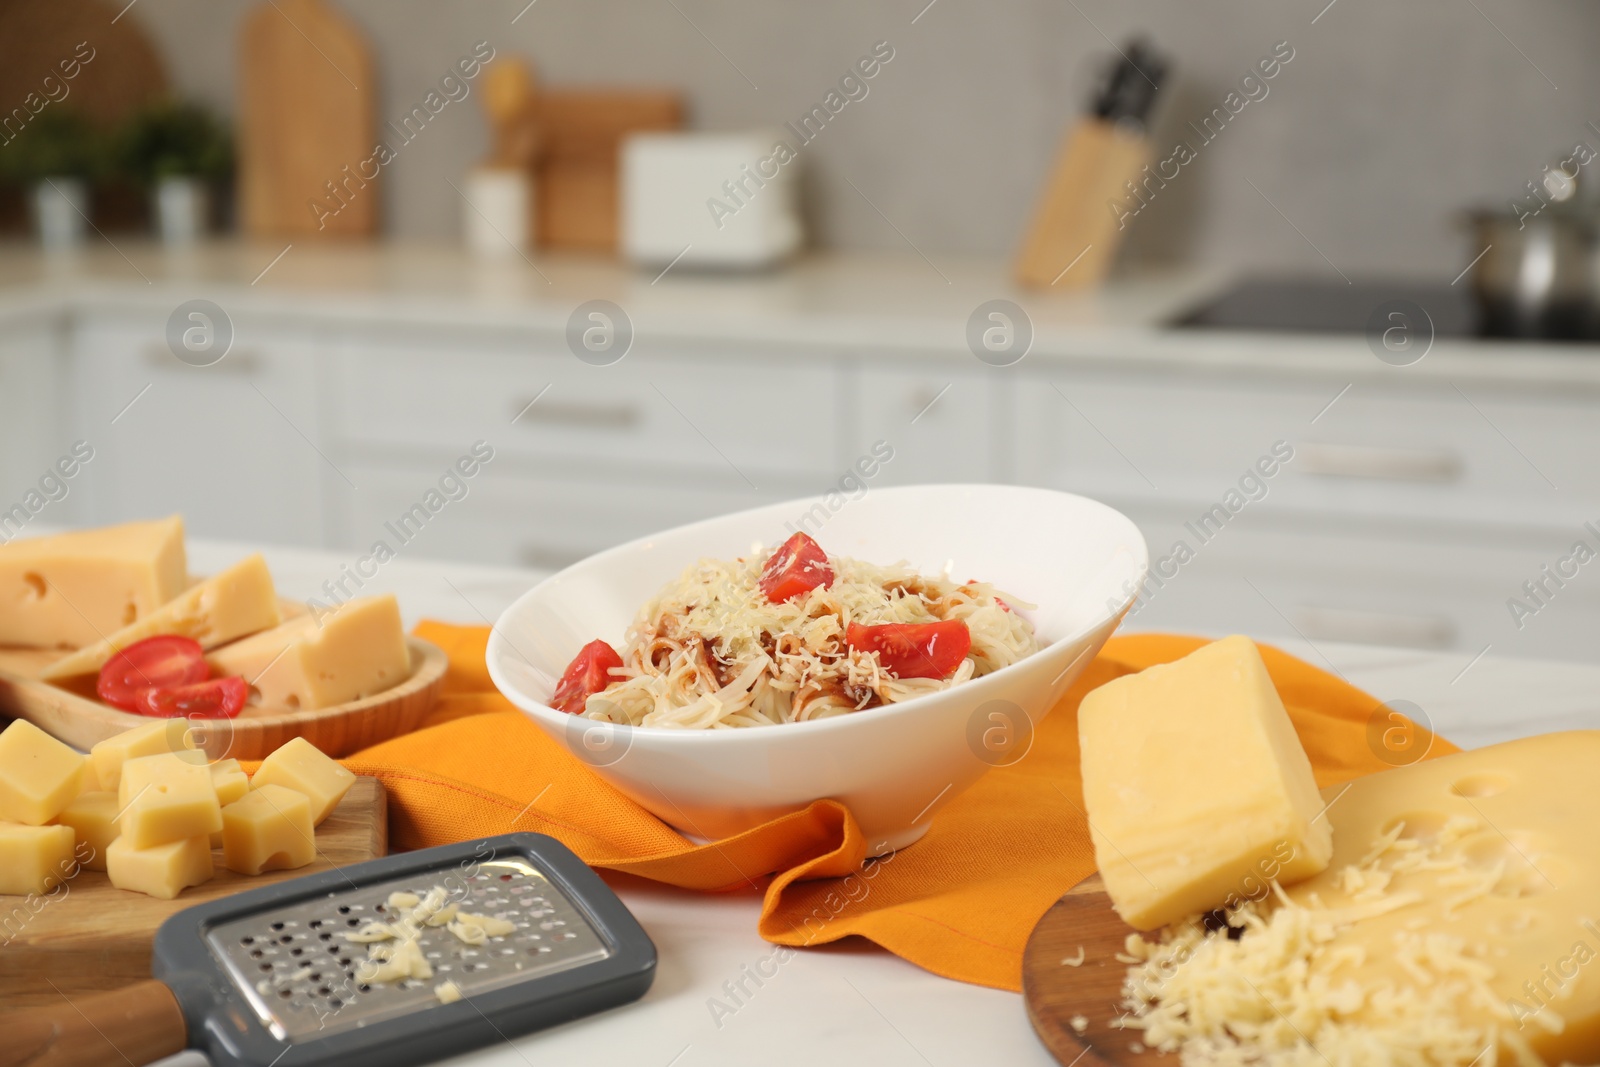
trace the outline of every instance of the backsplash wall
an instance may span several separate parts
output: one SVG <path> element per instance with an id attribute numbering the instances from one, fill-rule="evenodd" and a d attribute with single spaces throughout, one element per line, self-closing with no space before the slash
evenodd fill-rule
<path id="1" fill-rule="evenodd" d="M 1127 262 L 1175 263 L 1451 277 L 1471 258 L 1453 219 L 1469 203 L 1508 203 L 1546 164 L 1581 140 L 1600 146 L 1600 71 L 1589 56 L 1600 29 L 1600 6 L 1541 0 L 1312 0 L 1066 0 L 894 0 L 766 0 L 419 0 L 333 0 L 373 41 L 382 78 L 381 119 L 398 119 L 478 42 L 531 57 L 548 83 L 675 85 L 686 93 L 692 126 L 719 129 L 782 125 L 809 111 L 876 42 L 888 41 L 894 57 L 803 152 L 805 204 L 814 244 L 837 249 L 918 249 L 927 256 L 1011 254 L 1066 124 L 1081 111 L 1093 64 L 1134 32 L 1145 31 L 1176 63 L 1153 133 L 1158 160 L 1184 140 L 1196 155 L 1132 220 Z M 486 150 L 487 132 L 477 98 L 440 114 L 418 145 L 385 170 L 385 230 L 398 237 L 439 238 L 457 234 L 462 205 L 449 183 Z M 143 0 L 131 11 L 156 38 L 180 90 L 232 111 L 235 37 L 246 0 Z M 1242 77 L 1278 47 L 1294 55 L 1261 91 L 1228 99 Z M 1209 143 L 1195 129 L 1219 107 L 1230 117 Z"/>

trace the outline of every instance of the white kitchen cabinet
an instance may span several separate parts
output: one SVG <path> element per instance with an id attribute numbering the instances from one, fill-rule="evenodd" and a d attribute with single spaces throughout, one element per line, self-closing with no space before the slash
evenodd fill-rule
<path id="1" fill-rule="evenodd" d="M 1246 509 L 1218 530 L 1199 537 L 1187 512 L 1134 504 L 1126 506 L 1149 542 L 1154 576 L 1126 623 L 1126 629 L 1213 633 L 1244 632 L 1321 641 L 1451 650 L 1469 657 L 1491 645 L 1496 654 L 1534 658 L 1594 659 L 1600 649 L 1600 571 L 1580 570 L 1578 577 L 1548 591 L 1541 604 L 1526 600 L 1523 582 L 1541 579 L 1541 565 L 1554 562 L 1568 550 L 1571 539 L 1560 534 L 1462 537 L 1450 541 L 1357 522 L 1312 521 Z M 1533 614 L 1514 615 L 1507 604 L 1515 596 L 1534 607 Z M 1175 550 L 1181 541 L 1193 555 L 1186 563 Z"/>
<path id="2" fill-rule="evenodd" d="M 324 496 L 353 491 L 343 474 L 333 467 L 323 446 L 313 336 L 248 317 L 235 317 L 236 338 L 229 354 L 213 366 L 195 367 L 178 360 L 166 346 L 166 307 L 149 311 L 87 315 L 75 329 L 65 382 L 76 435 L 93 443 L 97 457 L 85 473 L 90 522 L 108 523 L 181 511 L 191 532 L 202 536 L 307 545 L 323 544 Z"/>
<path id="3" fill-rule="evenodd" d="M 0 541 L 16 535 L 34 522 L 62 525 L 78 520 L 83 493 L 74 491 L 82 485 L 76 476 L 64 479 L 55 465 L 72 451 L 73 439 L 66 431 L 59 380 L 65 316 L 54 314 L 27 314 L 11 319 L 0 332 Z M 27 520 L 12 510 L 23 504 Z"/>
<path id="4" fill-rule="evenodd" d="M 755 492 L 735 479 L 718 481 L 597 477 L 573 471 L 532 474 L 517 470 L 499 454 L 472 479 L 464 480 L 465 492 L 450 486 L 458 496 L 430 514 L 416 510 L 430 489 L 437 490 L 450 461 L 442 453 L 437 462 L 390 466 L 373 463 L 355 463 L 351 471 L 361 488 L 336 515 L 337 546 L 353 552 L 368 552 L 379 540 L 399 555 L 467 560 L 479 563 L 558 569 L 600 550 L 663 529 L 769 503 L 794 495 L 791 490 Z"/>
<path id="5" fill-rule="evenodd" d="M 909 364 L 903 361 L 891 364 L 873 361 L 869 355 L 853 364 L 847 376 L 847 408 L 851 413 L 846 449 L 848 465 L 871 455 L 873 446 L 880 441 L 893 449 L 893 456 L 869 481 L 869 486 L 940 482 L 981 482 L 1001 480 L 1005 477 L 1006 416 L 1011 398 L 1005 370 L 980 367 L 970 355 L 956 359 L 932 355 Z"/>
<path id="6" fill-rule="evenodd" d="M 462 450 L 481 438 L 505 453 L 561 470 L 573 465 L 617 471 L 699 471 L 731 475 L 757 493 L 773 480 L 819 480 L 835 469 L 841 428 L 837 371 L 828 360 L 813 360 L 801 369 L 745 351 L 709 356 L 662 347 L 637 343 L 621 362 L 593 367 L 573 356 L 559 336 L 531 334 L 517 340 L 476 338 L 463 343 L 458 333 L 451 342 L 359 336 L 340 349 L 335 391 L 341 437 L 354 452 L 368 459 L 429 449 Z"/>

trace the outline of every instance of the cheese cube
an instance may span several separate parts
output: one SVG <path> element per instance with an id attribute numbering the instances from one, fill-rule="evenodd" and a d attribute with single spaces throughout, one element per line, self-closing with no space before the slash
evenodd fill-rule
<path id="1" fill-rule="evenodd" d="M 215 876 L 210 845 L 206 836 L 183 839 L 145 848 L 134 848 L 125 835 L 113 841 L 107 851 L 107 871 L 112 885 L 119 889 L 144 893 L 153 897 L 170 900 L 176 897 L 186 888 L 202 884 Z"/>
<path id="2" fill-rule="evenodd" d="M 243 772 L 237 759 L 227 759 L 211 763 L 209 769 L 216 792 L 219 804 L 226 806 L 240 799 L 249 791 L 250 780 Z"/>
<path id="3" fill-rule="evenodd" d="M 58 823 L 73 830 L 83 866 L 91 870 L 106 871 L 106 855 L 108 847 L 120 834 L 119 815 L 122 808 L 115 793 L 101 791 L 82 793 L 59 814 Z"/>
<path id="4" fill-rule="evenodd" d="M 282 786 L 268 784 L 252 789 L 248 795 L 222 809 L 224 866 L 231 871 L 248 875 L 256 875 L 268 870 L 293 869 L 312 863 L 316 855 L 311 803 L 303 794 Z"/>
<path id="5" fill-rule="evenodd" d="M 96 744 L 89 751 L 100 789 L 118 791 L 124 763 L 130 759 L 159 754 L 186 752 L 195 753 L 184 758 L 198 765 L 204 763 L 204 757 L 196 752 L 196 745 L 188 722 L 181 718 L 159 720 L 123 732 Z"/>
<path id="6" fill-rule="evenodd" d="M 219 803 L 224 808 L 242 798 L 249 790 L 249 778 L 245 775 L 236 759 L 228 759 L 212 763 L 210 767 L 214 787 L 216 788 Z M 221 848 L 224 843 L 224 835 L 220 829 L 209 836 L 212 848 Z"/>
<path id="7" fill-rule="evenodd" d="M 1209 644 L 1183 659 L 1111 681 L 1085 696 L 1078 711 L 1083 793 L 1097 864 L 1116 909 L 1128 924 L 1142 931 L 1268 893 L 1273 879 L 1286 885 L 1322 872 L 1333 853 L 1331 834 L 1310 764 L 1256 648 L 1247 637 L 1234 636 Z"/>
<path id="8" fill-rule="evenodd" d="M 85 763 L 82 755 L 25 720 L 16 719 L 0 735 L 0 819 L 37 826 L 50 822 L 80 791 Z"/>
<path id="9" fill-rule="evenodd" d="M 176 841 L 198 837 L 208 842 L 210 834 L 222 828 L 219 800 L 208 767 L 169 753 L 131 759 L 123 767 L 118 797 L 123 810 L 120 822 L 121 836 L 130 848 L 142 850 Z"/>
<path id="10" fill-rule="evenodd" d="M 154 612 L 96 642 L 48 666 L 40 676 L 49 680 L 96 673 L 120 650 L 154 635 L 178 635 L 193 639 L 207 650 L 238 638 L 277 626 L 282 621 L 274 586 L 262 555 L 256 554 L 189 589 Z"/>
<path id="11" fill-rule="evenodd" d="M 76 873 L 73 830 L 66 826 L 34 826 L 0 822 L 0 894 L 22 896 L 45 893 Z"/>
<path id="12" fill-rule="evenodd" d="M 337 806 L 356 780 L 356 776 L 337 762 L 324 754 L 303 737 L 296 737 L 269 755 L 260 765 L 251 781 L 252 790 L 270 784 L 283 786 L 305 795 L 310 800 L 313 823 L 319 826 Z"/>
<path id="13" fill-rule="evenodd" d="M 217 675 L 241 675 L 251 684 L 253 704 L 267 708 L 318 709 L 381 693 L 405 680 L 410 675 L 410 660 L 396 599 L 392 595 L 352 600 L 333 611 L 299 616 L 276 628 L 221 647 L 206 657 Z"/>
<path id="14" fill-rule="evenodd" d="M 77 648 L 88 645 L 150 614 L 182 592 L 188 583 L 181 517 L 163 519 L 19 540 L 0 545 L 0 645 Z"/>

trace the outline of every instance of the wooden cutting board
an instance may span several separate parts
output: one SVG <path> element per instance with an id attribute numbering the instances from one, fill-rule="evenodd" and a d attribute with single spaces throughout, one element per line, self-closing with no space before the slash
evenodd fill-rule
<path id="1" fill-rule="evenodd" d="M 280 881 L 349 865 L 387 854 L 386 792 L 376 778 L 361 777 L 316 833 L 317 859 L 305 868 L 250 877 L 223 870 L 220 850 L 214 853 L 217 876 L 204 885 L 187 889 L 176 900 L 168 901 L 113 888 L 103 872 L 83 870 L 52 898 L 0 896 L 0 1001 L 10 1008 L 42 1003 L 77 993 L 119 988 L 150 977 L 152 942 L 157 927 L 168 917 L 194 904 Z"/>
<path id="2" fill-rule="evenodd" d="M 269 0 L 247 14 L 240 37 L 238 131 L 240 213 L 244 230 L 253 236 L 288 237 L 371 236 L 378 230 L 380 178 L 364 179 L 358 166 L 371 157 L 376 143 L 377 80 L 369 46 L 355 25 L 320 0 Z M 321 204 L 331 213 L 319 216 L 312 201 Z M 338 188 L 338 197 L 328 188 L 329 181 Z"/>
<path id="3" fill-rule="evenodd" d="M 536 118 L 539 127 L 540 151 L 535 184 L 537 238 L 543 246 L 608 251 L 616 249 L 619 237 L 619 156 L 622 139 L 631 132 L 672 130 L 681 127 L 683 115 L 682 99 L 676 92 L 647 90 L 551 90 L 540 95 Z"/>
<path id="4" fill-rule="evenodd" d="M 248 706 L 235 720 L 209 720 L 197 740 L 212 758 L 261 759 L 290 739 L 302 735 L 329 756 L 340 757 L 415 729 L 431 709 L 449 665 L 442 649 L 421 638 L 407 637 L 412 670 L 406 681 L 382 694 L 323 709 L 296 711 Z M 63 656 L 62 651 L 0 647 L 0 715 L 25 718 L 54 736 L 83 750 L 110 736 L 148 723 L 150 718 L 123 712 L 94 699 L 94 677 L 72 679 L 61 685 L 41 681 L 39 675 L 47 665 Z"/>
<path id="5" fill-rule="evenodd" d="M 1122 984 L 1128 966 L 1114 959 L 1123 950 L 1127 935 L 1134 932 L 1116 913 L 1097 873 L 1068 891 L 1038 922 L 1026 945 L 1023 963 L 1023 993 L 1030 1021 L 1043 1044 L 1061 1064 L 1082 1067 L 1171 1067 L 1177 1059 L 1149 1051 L 1134 1052 L 1129 1048 L 1143 1037 L 1141 1031 L 1120 1029 L 1110 1024 L 1118 1018 Z M 1071 1024 L 1074 1017 L 1087 1021 L 1081 1034 Z M 1062 962 L 1078 957 L 1081 948 L 1084 962 L 1075 967 Z"/>

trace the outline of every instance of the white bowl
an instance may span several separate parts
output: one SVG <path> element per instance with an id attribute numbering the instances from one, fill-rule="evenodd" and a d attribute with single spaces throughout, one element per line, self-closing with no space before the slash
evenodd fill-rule
<path id="1" fill-rule="evenodd" d="M 1051 490 L 993 485 L 930 485 L 872 489 L 856 499 L 804 499 L 695 523 L 604 551 L 549 578 L 518 599 L 498 620 L 486 648 L 490 677 L 508 699 L 613 786 L 683 833 L 706 841 L 725 838 L 827 797 L 844 803 L 860 825 L 873 855 L 917 841 L 941 808 L 993 767 L 1025 757 L 1035 724 L 1050 710 L 1119 624 L 1147 567 L 1147 546 L 1131 520 L 1097 501 Z M 1026 612 L 1046 648 L 1015 665 L 927 697 L 810 722 L 729 731 L 615 726 L 555 711 L 546 705 L 557 679 L 580 647 L 598 636 L 618 647 L 638 609 L 690 564 L 703 557 L 734 558 L 783 541 L 802 521 L 828 553 L 883 564 L 905 560 L 924 573 L 983 579 L 1038 607 Z"/>

